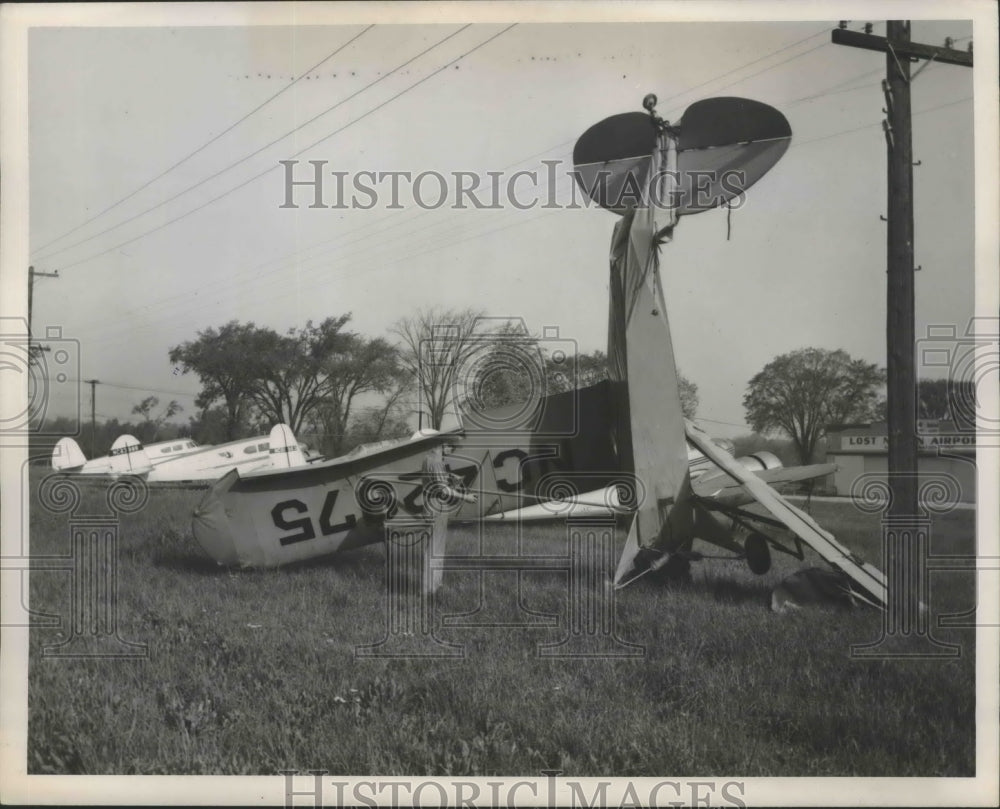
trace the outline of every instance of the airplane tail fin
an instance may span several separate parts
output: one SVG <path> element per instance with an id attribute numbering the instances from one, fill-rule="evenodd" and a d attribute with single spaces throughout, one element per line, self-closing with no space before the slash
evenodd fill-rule
<path id="1" fill-rule="evenodd" d="M 59 471 L 81 467 L 86 463 L 86 459 L 82 451 L 76 441 L 69 437 L 62 437 L 56 444 L 53 450 L 51 463 L 53 470 Z"/>
<path id="2" fill-rule="evenodd" d="M 290 468 L 305 465 L 306 459 L 290 427 L 284 424 L 279 424 L 274 426 L 270 432 L 269 437 L 271 467 L 278 469 Z"/>
<path id="3" fill-rule="evenodd" d="M 141 444 L 134 436 L 126 434 L 121 436 L 114 441 L 109 454 L 110 460 L 110 474 L 115 475 L 141 475 L 152 471 L 152 464 Z"/>
<path id="4" fill-rule="evenodd" d="M 645 485 L 644 497 L 638 502 L 629 541 L 616 574 L 616 585 L 622 586 L 630 580 L 628 570 L 651 558 L 655 561 L 674 550 L 689 536 L 693 520 L 688 453 L 677 371 L 658 258 L 659 244 L 669 238 L 677 211 L 657 203 L 662 198 L 651 185 L 645 191 L 644 205 L 624 217 L 615 227 L 610 258 L 608 348 L 609 376 L 616 394 L 615 440 L 624 470 L 634 473 Z M 665 156 L 658 147 L 651 157 L 650 178 L 671 177 L 676 153 L 671 147 Z"/>

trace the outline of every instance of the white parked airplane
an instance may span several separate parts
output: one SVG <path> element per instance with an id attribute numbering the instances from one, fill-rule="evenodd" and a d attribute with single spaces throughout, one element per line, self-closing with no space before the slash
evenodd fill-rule
<path id="1" fill-rule="evenodd" d="M 189 439 L 152 444 L 145 447 L 133 436 L 125 435 L 116 439 L 108 456 L 87 461 L 73 438 L 63 437 L 54 448 L 52 462 L 53 469 L 70 474 L 111 476 L 130 475 L 140 476 L 148 483 L 163 483 L 212 482 L 234 468 L 246 472 L 267 469 L 286 469 L 307 464 L 306 456 L 287 425 L 279 424 L 272 429 L 270 435 L 243 439 L 223 444 L 201 447 Z"/>
<path id="2" fill-rule="evenodd" d="M 114 472 L 112 459 L 119 456 L 114 453 L 115 448 L 141 446 L 151 467 L 203 449 L 195 441 L 185 438 L 142 446 L 136 438 L 126 434 L 115 440 L 111 454 L 93 459 L 88 461 L 76 441 L 69 437 L 62 437 L 55 445 L 52 456 L 52 468 L 57 471 L 64 471 L 85 474 L 110 474 Z"/>

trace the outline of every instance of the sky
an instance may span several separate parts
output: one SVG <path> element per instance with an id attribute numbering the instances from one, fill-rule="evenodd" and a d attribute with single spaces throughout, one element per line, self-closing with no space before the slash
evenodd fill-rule
<path id="1" fill-rule="evenodd" d="M 836 19 L 791 22 L 479 23 L 318 25 L 288 14 L 288 25 L 203 24 L 205 18 L 184 10 L 147 25 L 41 26 L 28 31 L 26 74 L 29 160 L 28 263 L 59 278 L 38 280 L 34 297 L 34 333 L 56 325 L 80 356 L 79 380 L 96 378 L 98 416 L 128 419 L 132 406 L 149 394 L 184 405 L 183 420 L 194 413 L 199 381 L 169 364 L 168 349 L 233 319 L 283 330 L 349 312 L 353 330 L 384 337 L 397 319 L 431 306 L 483 309 L 489 316 L 521 318 L 532 332 L 554 335 L 544 345 L 590 351 L 607 347 L 608 249 L 616 215 L 597 208 L 569 207 L 573 143 L 589 126 L 610 115 L 639 110 L 646 93 L 657 93 L 659 115 L 676 122 L 691 102 L 714 96 L 743 96 L 773 105 L 787 117 L 794 136 L 785 157 L 749 192 L 743 207 L 683 217 L 660 260 L 678 366 L 699 387 L 699 419 L 716 436 L 746 433 L 742 400 L 749 379 L 778 354 L 806 347 L 839 348 L 878 365 L 885 364 L 886 143 L 881 129 L 885 56 L 830 43 Z M 968 68 L 930 63 L 913 82 L 917 335 L 936 323 L 964 326 L 973 315 L 975 281 L 973 71 Z M 324 161 L 324 203 L 336 201 L 334 171 L 345 172 L 348 193 L 358 172 L 440 172 L 450 185 L 445 207 L 419 207 L 405 187 L 394 209 L 386 181 L 374 207 L 313 208 L 310 188 L 297 187 L 287 208 L 284 161 L 292 161 L 296 180 L 312 177 L 311 161 Z M 502 172 L 505 183 L 516 170 L 538 171 L 538 189 L 524 176 L 516 187 L 529 209 L 454 209 L 454 172 Z M 913 21 L 913 40 L 966 48 L 974 32 L 971 20 L 948 18 Z M 89 415 L 89 388 L 72 379 L 51 389 L 50 416 L 71 411 L 80 396 Z M 555 173 L 555 205 L 548 208 L 547 170 Z M 433 180 L 421 186 L 426 202 L 439 196 Z"/>

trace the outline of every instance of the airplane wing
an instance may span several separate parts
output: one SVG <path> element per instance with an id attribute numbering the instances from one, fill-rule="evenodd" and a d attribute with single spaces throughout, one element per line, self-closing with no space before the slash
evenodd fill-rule
<path id="1" fill-rule="evenodd" d="M 811 480 L 831 474 L 837 470 L 836 464 L 828 463 L 752 471 L 752 473 L 757 479 L 773 485 Z M 742 482 L 736 481 L 725 471 L 700 476 L 692 481 L 692 488 L 695 494 L 702 497 L 730 497 L 741 490 L 745 492 L 746 488 Z"/>
<path id="2" fill-rule="evenodd" d="M 715 445 L 706 433 L 692 423 L 686 422 L 686 429 L 688 440 L 744 487 L 750 495 L 784 525 L 828 562 L 851 578 L 865 593 L 873 598 L 880 604 L 885 605 L 887 601 L 885 576 L 871 564 L 864 562 L 835 540 L 834 536 L 823 529 L 807 514 L 792 505 L 757 476 L 745 469 L 729 455 Z"/>
<path id="3" fill-rule="evenodd" d="M 620 503 L 618 485 L 606 487 L 556 501 L 541 502 L 485 515 L 484 519 L 496 521 L 510 520 L 531 521 L 557 520 L 573 517 L 627 513 L 632 507 Z M 740 494 L 740 499 L 752 499 L 742 482 L 733 480 L 727 472 L 719 471 L 706 474 L 692 481 L 692 491 L 696 496 L 727 501 Z M 819 478 L 833 473 L 837 468 L 835 464 L 815 464 L 804 466 L 748 471 L 757 478 L 773 485 Z M 742 551 L 740 546 L 733 544 L 733 548 Z"/>

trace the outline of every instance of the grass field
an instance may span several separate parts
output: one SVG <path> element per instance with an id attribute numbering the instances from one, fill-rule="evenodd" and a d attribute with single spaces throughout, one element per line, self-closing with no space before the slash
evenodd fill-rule
<path id="1" fill-rule="evenodd" d="M 526 609 L 558 616 L 556 626 L 467 628 L 440 626 L 437 637 L 466 646 L 463 659 L 359 659 L 354 649 L 386 635 L 385 553 L 381 545 L 277 571 L 220 570 L 203 555 L 190 534 L 190 512 L 202 494 L 196 491 L 157 491 L 142 511 L 121 519 L 118 607 L 121 638 L 148 645 L 148 657 L 133 659 L 71 659 L 42 656 L 42 646 L 64 640 L 67 629 L 32 629 L 30 640 L 28 758 L 29 773 L 152 774 L 271 774 L 282 769 L 322 768 L 332 773 L 429 776 L 460 775 L 537 775 L 546 768 L 573 776 L 973 776 L 975 731 L 974 635 L 970 629 L 934 629 L 935 637 L 961 645 L 961 656 L 948 660 L 851 660 L 849 646 L 878 639 L 883 616 L 869 608 L 810 607 L 779 616 L 768 610 L 769 588 L 804 563 L 779 557 L 766 577 L 754 577 L 743 563 L 715 560 L 698 563 L 691 584 L 639 583 L 617 594 L 617 635 L 646 649 L 641 659 L 556 659 L 539 657 L 537 648 L 566 634 L 567 587 L 564 573 L 523 573 L 521 597 Z M 841 504 L 816 503 L 812 513 L 845 543 L 881 566 L 879 521 Z M 68 516 L 49 513 L 38 504 L 37 488 L 45 470 L 32 470 L 31 553 L 68 554 Z M 934 553 L 973 553 L 974 512 L 961 510 L 937 519 L 931 540 Z M 931 601 L 934 614 L 967 610 L 976 605 L 969 573 L 935 573 Z M 71 574 L 39 571 L 31 575 L 31 608 L 68 615 Z M 474 610 L 480 592 L 477 572 L 447 573 L 441 612 Z M 565 527 L 548 526 L 524 531 L 533 553 L 566 553 Z M 515 604 L 517 574 L 492 572 L 484 579 L 491 604 Z M 490 553 L 513 552 L 511 527 L 488 526 L 481 540 Z M 453 529 L 451 548 L 468 548 L 480 540 L 472 527 Z M 104 491 L 88 490 L 77 513 L 101 512 Z M 507 622 L 529 615 L 510 609 L 496 617 Z"/>

